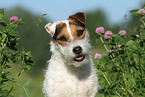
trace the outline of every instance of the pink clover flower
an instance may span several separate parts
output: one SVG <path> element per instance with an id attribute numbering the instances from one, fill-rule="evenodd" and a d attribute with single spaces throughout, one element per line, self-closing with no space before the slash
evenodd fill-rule
<path id="1" fill-rule="evenodd" d="M 14 20 L 14 23 L 17 23 L 18 21 L 18 17 L 16 16 L 12 16 L 10 19 L 10 21 Z"/>
<path id="2" fill-rule="evenodd" d="M 96 33 L 104 33 L 104 27 L 99 27 L 97 28 L 96 29 Z"/>
<path id="3" fill-rule="evenodd" d="M 139 14 L 144 15 L 145 14 L 145 10 L 144 9 L 140 9 L 138 12 Z"/>
<path id="4" fill-rule="evenodd" d="M 102 59 L 102 58 L 101 54 L 96 53 L 94 57 L 94 59 Z"/>
<path id="5" fill-rule="evenodd" d="M 125 35 L 126 33 L 126 31 L 124 30 L 122 30 L 120 31 L 119 32 L 120 35 Z"/>
<path id="6" fill-rule="evenodd" d="M 112 37 L 113 33 L 110 31 L 106 31 L 105 34 L 104 38 L 107 39 L 112 39 Z"/>

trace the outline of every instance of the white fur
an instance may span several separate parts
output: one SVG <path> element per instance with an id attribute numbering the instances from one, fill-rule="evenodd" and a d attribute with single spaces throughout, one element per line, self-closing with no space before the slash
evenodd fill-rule
<path id="1" fill-rule="evenodd" d="M 64 20 L 66 21 L 61 21 L 63 22 L 67 25 L 67 29 L 69 33 L 71 40 L 73 40 L 73 38 L 71 34 L 71 31 L 69 25 L 69 20 Z"/>
<path id="2" fill-rule="evenodd" d="M 89 41 L 88 37 L 83 38 L 85 39 L 79 40 L 75 40 L 70 43 L 67 44 L 67 46 L 60 46 L 62 45 L 57 46 L 52 40 L 51 43 L 51 49 L 50 49 L 52 53 L 51 59 L 49 61 L 49 65 L 46 71 L 45 78 L 43 86 L 43 91 L 46 95 L 46 97 L 95 97 L 96 94 L 98 90 L 98 81 L 96 73 L 96 71 L 94 68 L 92 60 L 90 56 L 89 49 L 90 48 Z M 85 59 L 81 62 L 77 62 L 72 59 L 76 56 L 75 55 L 72 50 L 72 49 L 77 46 L 81 46 L 82 48 L 82 53 L 85 55 Z"/>

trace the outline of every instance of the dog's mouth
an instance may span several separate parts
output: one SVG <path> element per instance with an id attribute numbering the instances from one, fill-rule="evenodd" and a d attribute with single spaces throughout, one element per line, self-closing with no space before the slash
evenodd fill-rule
<path id="1" fill-rule="evenodd" d="M 77 55 L 74 59 L 74 61 L 80 62 L 84 60 L 85 58 L 85 56 L 83 55 Z"/>

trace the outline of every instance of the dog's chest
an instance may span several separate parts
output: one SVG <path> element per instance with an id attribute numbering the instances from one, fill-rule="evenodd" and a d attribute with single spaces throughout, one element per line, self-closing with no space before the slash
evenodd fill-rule
<path id="1" fill-rule="evenodd" d="M 59 91 L 62 95 L 64 94 L 71 95 L 67 97 L 78 97 L 75 95 L 83 95 L 80 97 L 85 97 L 89 91 L 92 86 L 93 86 L 94 80 L 91 74 L 88 75 L 88 76 L 81 79 L 79 79 L 79 73 L 84 73 L 82 72 L 84 71 L 80 72 L 73 70 L 75 71 L 68 71 L 68 67 L 67 69 L 66 67 L 62 65 L 63 66 L 59 66 L 55 67 L 53 63 L 52 67 L 50 63 L 49 67 L 50 65 L 48 72 L 46 73 L 46 77 L 48 77 L 47 83 L 49 87 L 49 89 L 56 90 L 58 92 L 56 89 L 59 89 Z M 81 74 L 80 74 L 80 76 L 84 76 Z M 72 96 L 73 95 L 75 96 Z"/>

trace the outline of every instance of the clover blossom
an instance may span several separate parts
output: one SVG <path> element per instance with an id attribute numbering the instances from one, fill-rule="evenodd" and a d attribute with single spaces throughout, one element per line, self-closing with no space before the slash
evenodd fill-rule
<path id="1" fill-rule="evenodd" d="M 101 54 L 96 53 L 94 57 L 94 59 L 102 59 L 102 58 Z"/>
<path id="2" fill-rule="evenodd" d="M 112 39 L 112 37 L 113 33 L 110 31 L 106 31 L 105 34 L 104 38 L 107 39 Z"/>
<path id="3" fill-rule="evenodd" d="M 6 72 L 2 71 L 2 75 L 3 74 Z"/>
<path id="4" fill-rule="evenodd" d="M 113 48 L 111 51 L 110 49 L 110 53 L 114 52 Z"/>
<path id="5" fill-rule="evenodd" d="M 136 35 L 137 39 L 139 36 L 140 35 Z"/>
<path id="6" fill-rule="evenodd" d="M 120 31 L 119 32 L 120 35 L 125 35 L 126 33 L 126 31 L 124 30 L 122 30 Z"/>
<path id="7" fill-rule="evenodd" d="M 21 52 L 24 53 L 26 55 L 27 55 L 29 54 L 25 52 Z"/>
<path id="8" fill-rule="evenodd" d="M 144 9 L 140 9 L 138 12 L 139 14 L 144 15 L 145 14 L 145 10 Z"/>
<path id="9" fill-rule="evenodd" d="M 96 29 L 96 33 L 104 33 L 104 27 L 97 27 Z"/>
<path id="10" fill-rule="evenodd" d="M 17 23 L 18 21 L 18 17 L 16 16 L 12 16 L 10 19 L 10 21 L 14 20 L 14 23 Z"/>
<path id="11" fill-rule="evenodd" d="M 122 45 L 118 45 L 119 49 L 121 46 Z"/>

